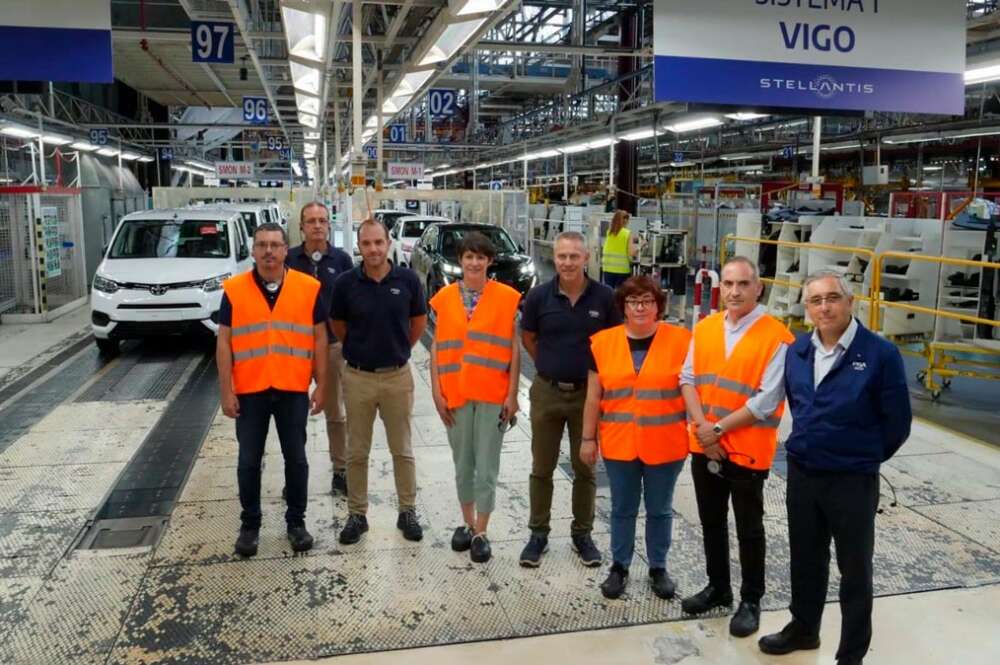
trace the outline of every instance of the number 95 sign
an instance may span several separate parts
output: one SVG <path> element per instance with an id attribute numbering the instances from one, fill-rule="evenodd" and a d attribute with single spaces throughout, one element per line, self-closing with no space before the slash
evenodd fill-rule
<path id="1" fill-rule="evenodd" d="M 192 57 L 194 63 L 234 63 L 234 24 L 225 22 L 213 22 L 191 21 Z"/>

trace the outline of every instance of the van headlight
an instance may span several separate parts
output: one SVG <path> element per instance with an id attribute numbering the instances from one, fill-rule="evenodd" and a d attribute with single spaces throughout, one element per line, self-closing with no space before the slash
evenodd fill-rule
<path id="1" fill-rule="evenodd" d="M 463 273 L 461 267 L 448 263 L 442 263 L 442 269 L 445 274 L 450 275 L 459 276 Z"/>
<path id="2" fill-rule="evenodd" d="M 119 284 L 112 280 L 105 278 L 99 274 L 95 274 L 92 285 L 93 289 L 103 293 L 112 294 L 117 292 L 120 288 Z"/>
<path id="3" fill-rule="evenodd" d="M 521 275 L 531 275 L 535 273 L 535 267 L 533 263 L 529 262 L 521 266 L 520 271 Z"/>
<path id="4" fill-rule="evenodd" d="M 205 292 L 213 292 L 222 288 L 223 282 L 231 277 L 231 273 L 227 273 L 210 278 L 202 284 L 202 290 Z"/>

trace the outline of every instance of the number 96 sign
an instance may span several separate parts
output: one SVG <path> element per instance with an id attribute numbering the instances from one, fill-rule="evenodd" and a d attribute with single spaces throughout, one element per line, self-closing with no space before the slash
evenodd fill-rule
<path id="1" fill-rule="evenodd" d="M 242 106 L 243 112 L 242 114 L 244 122 L 255 124 L 266 124 L 268 121 L 268 102 L 266 98 L 260 97 L 250 97 L 244 96 Z"/>

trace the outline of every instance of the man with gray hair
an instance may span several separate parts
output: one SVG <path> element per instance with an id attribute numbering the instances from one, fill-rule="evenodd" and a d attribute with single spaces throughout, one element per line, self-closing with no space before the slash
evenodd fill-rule
<path id="1" fill-rule="evenodd" d="M 691 468 L 702 531 L 708 583 L 703 590 L 682 600 L 682 609 L 689 614 L 701 614 L 714 608 L 730 606 L 733 601 L 730 579 L 728 510 L 731 498 L 735 519 L 742 576 L 740 604 L 729 626 L 731 635 L 745 638 L 759 628 L 760 602 L 765 590 L 765 547 L 763 486 L 776 451 L 778 426 L 784 409 L 783 373 L 785 354 L 794 337 L 782 323 L 767 314 L 765 308 L 758 303 L 763 291 L 756 264 L 743 256 L 729 259 L 721 269 L 720 291 L 724 310 L 697 323 L 680 379 L 681 392 L 686 403 L 690 427 Z"/>
<path id="2" fill-rule="evenodd" d="M 780 632 L 760 638 L 759 646 L 762 652 L 777 655 L 818 647 L 821 619 L 826 599 L 831 538 L 835 544 L 840 575 L 841 635 L 836 657 L 838 665 L 861 665 L 872 638 L 874 520 L 879 500 L 879 468 L 909 437 L 912 415 L 902 356 L 894 345 L 863 327 L 852 315 L 853 294 L 840 272 L 825 271 L 812 274 L 804 283 L 803 298 L 815 331 L 799 336 L 787 354 L 784 375 L 785 388 L 793 419 L 793 430 L 785 444 L 788 459 L 787 502 L 791 579 L 791 620 Z"/>
<path id="3" fill-rule="evenodd" d="M 590 355 L 590 336 L 599 331 L 623 322 L 610 288 L 588 277 L 585 270 L 589 257 L 584 236 L 576 232 L 562 232 L 554 239 L 553 254 L 557 274 L 551 281 L 534 287 L 524 299 L 521 324 L 523 345 L 534 360 L 537 372 L 530 389 L 533 461 L 529 484 L 531 537 L 520 555 L 520 565 L 537 568 L 548 545 L 554 473 L 558 462 L 563 431 L 568 428 L 570 443 L 570 457 L 574 474 L 572 494 L 573 521 L 570 527 L 573 547 L 584 566 L 593 567 L 601 565 L 601 555 L 590 535 L 593 525 L 596 484 L 593 468 L 580 459 L 584 404 L 586 395 L 587 365 L 580 361 Z"/>

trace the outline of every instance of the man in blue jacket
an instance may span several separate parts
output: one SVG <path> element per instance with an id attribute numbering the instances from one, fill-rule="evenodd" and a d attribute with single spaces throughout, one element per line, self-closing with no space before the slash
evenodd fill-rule
<path id="1" fill-rule="evenodd" d="M 827 590 L 831 536 L 834 542 L 841 579 L 839 596 L 842 614 L 841 641 L 836 655 L 838 665 L 861 665 L 872 638 L 874 521 L 879 499 L 879 466 L 893 455 L 909 436 L 912 415 L 902 358 L 895 346 L 863 327 L 852 315 L 853 296 L 841 273 L 821 271 L 810 276 L 803 285 L 804 301 L 816 331 L 800 336 L 786 354 L 785 386 L 794 428 L 785 444 L 788 458 L 787 498 L 792 596 L 790 610 L 793 619 L 780 632 L 760 638 L 759 647 L 765 653 L 777 655 L 819 647 L 819 631 Z"/>

